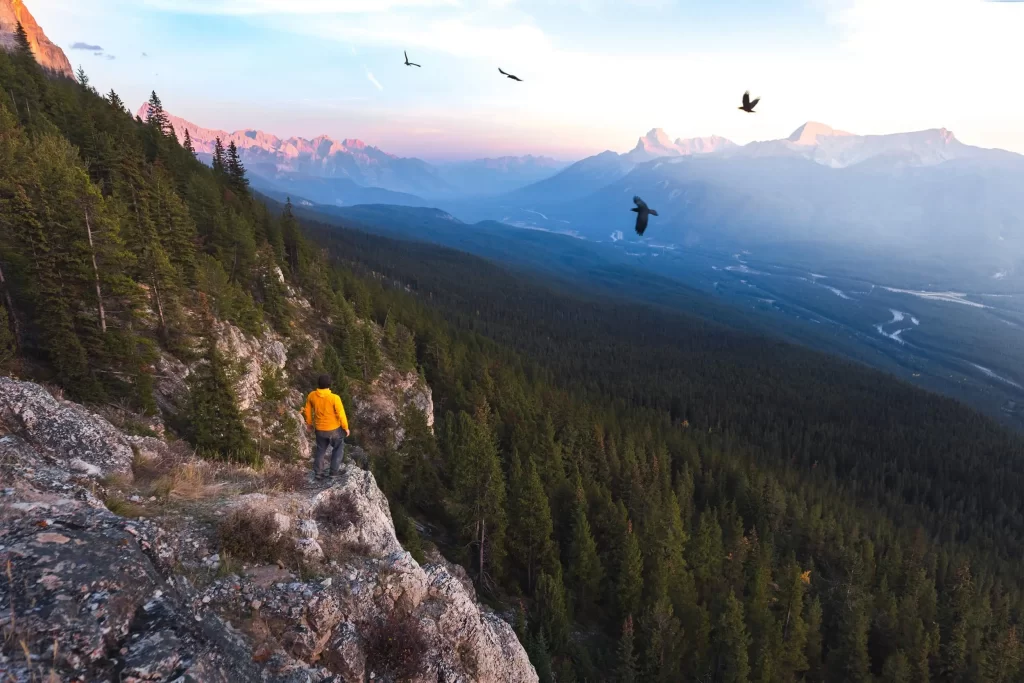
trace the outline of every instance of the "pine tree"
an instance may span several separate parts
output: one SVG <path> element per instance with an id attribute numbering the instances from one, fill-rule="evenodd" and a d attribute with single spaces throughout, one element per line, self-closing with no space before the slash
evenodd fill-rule
<path id="1" fill-rule="evenodd" d="M 163 108 L 162 103 L 155 91 L 152 91 L 148 104 L 147 123 L 162 135 L 166 135 L 171 129 L 171 125 L 168 117 Z"/>
<path id="2" fill-rule="evenodd" d="M 239 194 L 244 194 L 248 191 L 249 182 L 246 176 L 244 166 L 240 158 L 238 150 L 233 140 L 229 144 L 226 159 L 226 165 L 228 180 L 232 188 Z"/>
<path id="3" fill-rule="evenodd" d="M 535 616 L 533 621 L 546 636 L 553 651 L 562 653 L 568 647 L 570 630 L 561 567 L 557 565 L 553 574 L 542 572 L 538 578 L 534 602 Z"/>
<path id="4" fill-rule="evenodd" d="M 532 595 L 540 570 L 552 571 L 557 560 L 552 539 L 553 526 L 549 502 L 535 464 L 532 458 L 527 458 L 527 465 L 523 467 L 518 452 L 513 452 L 510 474 L 510 486 L 508 544 L 509 558 L 525 572 L 526 580 L 525 585 L 527 593 Z"/>
<path id="5" fill-rule="evenodd" d="M 899 650 L 887 658 L 883 666 L 881 679 L 883 683 L 911 683 L 911 670 L 910 663 L 903 651 Z"/>
<path id="6" fill-rule="evenodd" d="M 219 177 L 226 173 L 226 159 L 224 146 L 219 136 L 215 140 L 214 151 L 212 157 L 212 167 L 215 174 Z"/>
<path id="7" fill-rule="evenodd" d="M 446 421 L 448 457 L 452 471 L 453 492 L 464 537 L 476 548 L 477 583 L 484 584 L 489 574 L 501 572 L 506 524 L 505 501 L 505 484 L 494 439 L 486 421 L 461 411 L 457 416 L 448 415 Z"/>
<path id="8" fill-rule="evenodd" d="M 780 655 L 781 672 L 784 678 L 796 679 L 808 668 L 807 655 L 808 627 L 804 619 L 804 594 L 806 586 L 804 574 L 794 559 L 790 559 L 783 571 L 780 601 L 783 611 L 780 615 L 782 630 L 782 647 Z"/>
<path id="9" fill-rule="evenodd" d="M 183 133 L 183 147 L 192 157 L 196 157 L 196 152 L 191 139 L 190 134 L 186 126 Z"/>
<path id="10" fill-rule="evenodd" d="M 822 608 L 819 598 L 815 597 L 807 606 L 806 613 L 806 620 L 807 635 L 805 652 L 808 669 L 807 679 L 811 681 L 824 681 L 823 664 Z"/>
<path id="11" fill-rule="evenodd" d="M 674 613 L 673 608 L 667 594 L 663 593 L 645 613 L 642 623 L 645 645 L 643 666 L 644 680 L 654 683 L 672 683 L 682 679 L 682 654 L 681 647 L 684 640 L 681 625 Z"/>
<path id="12" fill-rule="evenodd" d="M 703 595 L 713 592 L 712 588 L 719 582 L 722 575 L 721 568 L 724 554 L 721 529 L 715 510 L 707 509 L 702 512 L 699 519 L 698 530 L 692 546 L 690 563 L 693 569 L 694 576 Z"/>
<path id="13" fill-rule="evenodd" d="M 841 606 L 838 629 L 838 641 L 835 647 L 830 650 L 828 657 L 828 667 L 830 678 L 855 683 L 867 682 L 871 680 L 870 663 L 868 652 L 868 632 L 869 622 L 865 607 L 864 600 L 855 595 L 849 595 Z"/>
<path id="14" fill-rule="evenodd" d="M 555 680 L 553 675 L 551 657 L 547 640 L 543 628 L 535 638 L 530 639 L 528 653 L 530 661 L 533 663 L 537 673 L 539 683 L 554 683 Z"/>
<path id="15" fill-rule="evenodd" d="M 585 495 L 581 485 L 577 482 L 576 497 L 568 556 L 568 563 L 570 574 L 570 580 L 576 599 L 576 607 L 584 611 L 588 610 L 599 596 L 603 572 L 596 545 L 587 516 Z"/>
<path id="16" fill-rule="evenodd" d="M 617 651 L 617 663 L 614 680 L 618 683 L 638 683 L 637 659 L 634 650 L 634 629 L 632 616 L 628 616 L 623 623 L 622 632 Z"/>
<path id="17" fill-rule="evenodd" d="M 76 71 L 75 75 L 78 82 L 82 87 L 88 90 L 90 90 L 89 79 L 82 65 L 80 65 Z"/>
<path id="18" fill-rule="evenodd" d="M 35 61 L 32 50 L 30 41 L 28 35 L 20 21 L 17 21 L 15 31 L 15 38 L 16 54 L 20 57 L 28 57 Z"/>
<path id="19" fill-rule="evenodd" d="M 111 107 L 112 107 L 119 112 L 124 112 L 125 106 L 122 100 L 116 92 L 112 88 L 106 98 Z"/>
<path id="20" fill-rule="evenodd" d="M 731 589 L 716 631 L 715 641 L 718 652 L 717 656 L 719 679 L 725 683 L 738 683 L 747 681 L 749 674 L 748 646 L 749 642 L 744 621 L 743 606 Z"/>
<path id="21" fill-rule="evenodd" d="M 198 451 L 209 457 L 254 463 L 258 458 L 238 408 L 233 387 L 229 379 L 225 360 L 211 339 L 207 344 L 205 363 L 201 363 L 190 377 L 188 419 L 191 441 Z"/>
<path id="22" fill-rule="evenodd" d="M 618 544 L 620 555 L 618 559 L 618 575 L 616 581 L 616 597 L 619 613 L 627 616 L 639 612 L 643 588 L 643 560 L 637 536 L 634 532 L 632 523 L 627 516 L 624 521 L 623 528 L 624 532 Z M 626 515 L 624 506 L 620 513 Z"/>

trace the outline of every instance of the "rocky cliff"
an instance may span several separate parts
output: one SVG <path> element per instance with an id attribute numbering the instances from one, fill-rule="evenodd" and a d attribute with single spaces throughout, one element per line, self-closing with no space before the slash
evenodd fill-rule
<path id="1" fill-rule="evenodd" d="M 15 34 L 17 23 L 20 22 L 27 34 L 33 52 L 37 60 L 43 68 L 53 73 L 70 78 L 74 78 L 74 73 L 67 57 L 61 49 L 50 41 L 21 0 L 0 0 L 0 48 L 11 51 L 15 45 Z"/>
<path id="2" fill-rule="evenodd" d="M 0 385 L 0 559 L 8 580 L 0 581 L 0 627 L 4 632 L 0 666 L 7 680 L 148 681 L 298 681 L 535 682 L 538 678 L 509 624 L 477 602 L 464 573 L 434 552 L 422 566 L 399 545 L 386 499 L 370 473 L 350 464 L 331 486 L 314 485 L 302 469 L 276 466 L 260 471 L 197 460 L 179 443 L 128 435 L 81 406 L 57 399 L 39 385 L 3 377 Z"/>

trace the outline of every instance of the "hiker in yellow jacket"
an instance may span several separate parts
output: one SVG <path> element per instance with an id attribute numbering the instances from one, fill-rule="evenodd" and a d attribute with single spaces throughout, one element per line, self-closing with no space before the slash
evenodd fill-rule
<path id="1" fill-rule="evenodd" d="M 330 391 L 331 377 L 323 373 L 318 379 L 318 388 L 309 394 L 303 410 L 303 414 L 308 429 L 315 429 L 316 449 L 313 469 L 315 478 L 323 478 L 327 476 L 323 471 L 323 458 L 329 445 L 332 450 L 330 465 L 330 478 L 337 475 L 344 458 L 345 437 L 350 434 L 346 413 L 340 397 Z"/>

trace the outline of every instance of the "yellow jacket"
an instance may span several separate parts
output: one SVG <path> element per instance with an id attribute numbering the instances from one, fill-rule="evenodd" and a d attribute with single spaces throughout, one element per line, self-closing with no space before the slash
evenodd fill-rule
<path id="1" fill-rule="evenodd" d="M 349 427 L 344 407 L 339 396 L 332 393 L 330 389 L 316 389 L 308 395 L 303 411 L 304 417 L 307 425 L 314 426 L 317 431 L 332 431 L 341 428 L 347 431 Z"/>

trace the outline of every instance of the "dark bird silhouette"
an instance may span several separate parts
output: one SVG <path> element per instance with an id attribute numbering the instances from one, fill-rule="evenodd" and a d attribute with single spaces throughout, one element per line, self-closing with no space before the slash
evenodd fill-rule
<path id="1" fill-rule="evenodd" d="M 499 67 L 499 72 L 504 75 L 509 79 L 521 82 L 523 80 L 516 76 L 509 73 L 505 72 Z"/>
<path id="2" fill-rule="evenodd" d="M 742 105 L 738 108 L 748 113 L 755 113 L 754 108 L 759 102 L 761 98 L 757 98 L 752 100 L 750 98 L 750 92 L 746 91 L 743 96 Z"/>
<path id="3" fill-rule="evenodd" d="M 648 224 L 649 215 L 658 216 L 658 211 L 649 208 L 647 204 L 638 196 L 634 196 L 633 201 L 637 206 L 630 211 L 637 212 L 637 216 L 635 230 L 638 235 L 643 236 Z"/>
<path id="4" fill-rule="evenodd" d="M 410 62 L 406 51 L 402 51 L 405 57 L 405 62 L 403 63 L 407 66 L 411 66 L 420 67 L 422 66 L 419 64 Z"/>

